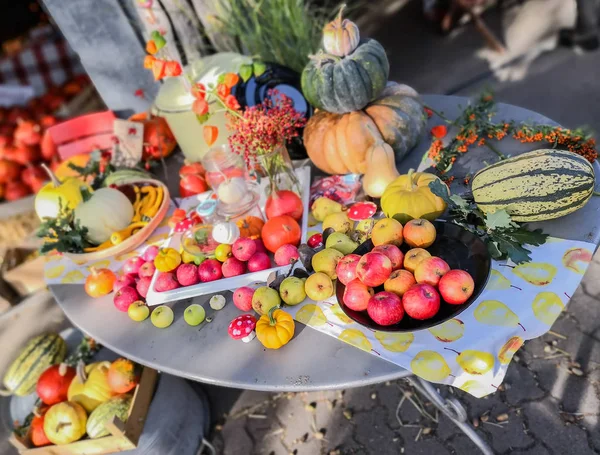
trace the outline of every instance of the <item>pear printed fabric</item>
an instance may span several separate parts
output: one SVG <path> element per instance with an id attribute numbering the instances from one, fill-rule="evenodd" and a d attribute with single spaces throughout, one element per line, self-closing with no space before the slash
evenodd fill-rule
<path id="1" fill-rule="evenodd" d="M 596 245 L 585 242 L 548 238 L 547 243 L 538 247 L 528 247 L 532 252 L 532 262 L 516 265 L 510 262 L 493 261 L 487 285 L 475 302 L 455 318 L 429 329 L 410 333 L 397 333 L 373 331 L 355 322 L 344 314 L 335 296 L 321 302 L 306 300 L 298 305 L 285 308 L 296 320 L 365 351 L 398 365 L 431 382 L 453 385 L 477 397 L 482 397 L 494 392 L 502 382 L 512 357 L 525 341 L 541 336 L 549 330 L 576 290 L 592 258 Z"/>

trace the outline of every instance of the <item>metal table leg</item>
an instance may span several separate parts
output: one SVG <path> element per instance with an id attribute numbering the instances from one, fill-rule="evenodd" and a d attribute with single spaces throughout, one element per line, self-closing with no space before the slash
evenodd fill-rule
<path id="1" fill-rule="evenodd" d="M 493 455 L 494 453 L 491 448 L 467 422 L 467 415 L 466 411 L 460 402 L 455 398 L 444 398 L 440 395 L 432 384 L 420 378 L 414 376 L 405 378 L 416 390 L 426 397 L 444 414 L 453 421 L 454 424 L 458 426 L 465 435 L 469 437 L 482 452 L 484 455 Z"/>

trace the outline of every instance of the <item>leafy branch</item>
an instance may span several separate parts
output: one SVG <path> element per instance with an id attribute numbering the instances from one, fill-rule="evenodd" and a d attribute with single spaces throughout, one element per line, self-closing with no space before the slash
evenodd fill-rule
<path id="1" fill-rule="evenodd" d="M 47 217 L 43 219 L 36 234 L 39 237 L 45 240 L 44 245 L 40 248 L 40 253 L 44 254 L 54 250 L 61 252 L 82 253 L 84 249 L 95 245 L 90 244 L 86 239 L 87 229 L 74 220 L 74 212 L 66 208 L 61 205 L 59 215 L 55 218 Z"/>
<path id="2" fill-rule="evenodd" d="M 514 222 L 506 210 L 498 210 L 493 213 L 484 214 L 476 205 L 472 198 L 466 198 L 456 195 L 449 195 L 446 185 L 437 180 L 429 184 L 432 193 L 440 197 L 447 203 L 450 216 L 450 222 L 461 226 L 478 236 L 484 241 L 492 258 L 498 260 L 507 258 L 516 264 L 531 261 L 530 252 L 524 245 L 538 246 L 544 244 L 548 235 L 543 233 L 541 229 L 530 230 L 524 225 Z"/>

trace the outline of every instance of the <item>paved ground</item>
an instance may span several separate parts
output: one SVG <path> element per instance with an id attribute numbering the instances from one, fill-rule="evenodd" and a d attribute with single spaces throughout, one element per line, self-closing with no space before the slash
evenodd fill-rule
<path id="1" fill-rule="evenodd" d="M 428 418 L 410 402 L 419 398 L 405 381 L 399 381 L 366 388 L 317 393 L 276 394 L 209 389 L 219 416 L 213 432 L 213 440 L 219 452 L 228 455 L 265 454 L 428 454 L 477 454 L 475 446 L 445 416 L 437 416 L 431 403 L 423 403 L 424 409 L 438 419 Z M 484 399 L 475 399 L 457 389 L 441 387 L 442 394 L 454 394 L 467 408 L 470 420 L 497 453 L 556 454 L 583 454 L 600 453 L 600 279 L 600 256 L 597 256 L 565 312 L 554 325 L 551 334 L 526 343 L 511 364 L 505 381 L 500 391 Z M 478 77 L 487 73 L 486 64 L 474 56 L 482 41 L 470 27 L 449 39 L 428 33 L 418 18 L 418 2 L 412 2 L 398 13 L 383 18 L 375 29 L 376 36 L 388 50 L 391 62 L 391 78 L 411 84 L 424 93 L 475 94 L 484 86 L 495 88 L 499 100 L 536 110 L 568 126 L 597 125 L 600 120 L 600 82 L 596 76 L 599 66 L 597 54 L 577 55 L 570 50 L 560 49 L 539 58 L 524 81 L 501 84 L 492 78 Z M 493 13 L 486 18 L 494 29 L 499 30 L 499 16 Z M 405 398 L 399 412 L 402 423 L 396 418 L 396 405 Z"/>

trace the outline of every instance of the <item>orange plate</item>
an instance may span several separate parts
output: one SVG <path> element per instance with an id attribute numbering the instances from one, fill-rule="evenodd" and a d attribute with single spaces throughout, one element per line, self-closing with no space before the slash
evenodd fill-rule
<path id="1" fill-rule="evenodd" d="M 157 213 L 149 223 L 134 235 L 128 238 L 118 245 L 99 251 L 87 253 L 64 253 L 64 255 L 79 263 L 100 260 L 127 253 L 135 249 L 145 242 L 156 229 L 165 217 L 168 211 L 170 203 L 170 194 L 166 186 L 161 182 L 157 180 L 148 180 L 140 179 L 125 182 L 126 184 L 141 183 L 148 183 L 162 187 L 164 192 L 163 201 Z"/>

